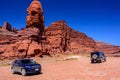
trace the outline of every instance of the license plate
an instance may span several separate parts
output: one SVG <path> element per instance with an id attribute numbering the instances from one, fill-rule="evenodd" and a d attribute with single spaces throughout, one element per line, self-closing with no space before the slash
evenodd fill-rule
<path id="1" fill-rule="evenodd" d="M 39 71 L 39 69 L 35 69 L 35 71 Z"/>

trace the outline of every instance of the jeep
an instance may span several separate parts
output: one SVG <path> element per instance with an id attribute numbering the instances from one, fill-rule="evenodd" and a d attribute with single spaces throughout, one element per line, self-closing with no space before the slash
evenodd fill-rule
<path id="1" fill-rule="evenodd" d="M 91 63 L 97 62 L 102 63 L 100 62 L 105 62 L 106 61 L 106 57 L 103 52 L 92 52 L 91 55 Z"/>

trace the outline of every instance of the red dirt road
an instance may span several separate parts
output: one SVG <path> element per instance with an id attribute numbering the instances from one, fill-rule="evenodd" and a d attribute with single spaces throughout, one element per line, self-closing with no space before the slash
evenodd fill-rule
<path id="1" fill-rule="evenodd" d="M 42 70 L 43 74 L 36 75 L 24 76 L 26 77 L 16 74 L 11 74 L 10 70 L 10 66 L 4 67 L 0 67 L 0 80 L 120 80 L 120 60 L 119 56 L 118 58 L 113 57 L 109 57 L 107 58 L 107 62 L 94 64 L 91 64 L 89 58 L 87 57 L 80 56 L 80 59 L 78 60 L 63 61 L 49 62 L 42 62 Z"/>

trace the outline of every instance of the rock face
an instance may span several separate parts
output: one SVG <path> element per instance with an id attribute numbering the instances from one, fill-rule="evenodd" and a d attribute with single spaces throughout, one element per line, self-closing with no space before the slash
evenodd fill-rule
<path id="1" fill-rule="evenodd" d="M 41 43 L 39 43 L 40 40 L 38 36 L 39 36 L 39 29 L 37 28 L 26 28 L 23 30 L 21 30 L 16 33 L 15 32 L 13 36 L 13 34 L 11 35 L 0 35 L 1 39 L 0 37 L 0 59 L 10 58 L 19 57 L 23 57 L 21 58 L 26 57 L 30 57 L 28 56 L 32 57 L 30 56 L 34 57 L 32 56 L 42 55 L 41 46 L 40 47 Z"/>
<path id="2" fill-rule="evenodd" d="M 0 59 L 10 58 L 19 57 L 29 57 L 40 56 L 45 54 L 49 54 L 49 55 L 53 56 L 57 54 L 68 53 L 72 53 L 76 54 L 90 52 L 95 50 L 96 48 L 96 44 L 94 40 L 90 38 L 86 35 L 84 33 L 78 32 L 74 30 L 67 26 L 66 22 L 64 21 L 56 21 L 58 22 L 53 22 L 50 26 L 45 29 L 45 36 L 47 36 L 43 38 L 39 38 L 39 34 L 40 30 L 37 28 L 26 28 L 19 31 L 16 31 L 18 32 L 11 35 L 0 35 Z"/>
<path id="3" fill-rule="evenodd" d="M 63 52 L 68 53 L 76 53 L 87 52 L 94 51 L 96 48 L 96 44 L 92 38 L 90 38 L 83 33 L 79 32 L 76 31 L 67 26 L 66 22 L 64 21 L 56 21 L 58 22 L 53 22 L 47 29 L 46 27 L 45 34 L 47 38 L 48 43 L 47 43 L 50 47 L 51 45 L 49 52 L 52 53 L 65 53 Z"/>
<path id="4" fill-rule="evenodd" d="M 98 50 L 103 52 L 107 54 L 113 54 L 120 53 L 120 46 L 115 46 L 107 43 L 101 42 L 96 42 L 97 46 L 98 46 Z"/>
<path id="5" fill-rule="evenodd" d="M 20 40 L 20 45 L 19 44 L 18 51 L 19 51 L 19 55 L 20 53 L 24 54 L 25 58 L 26 56 L 31 56 L 37 54 L 34 51 L 35 50 L 35 48 L 37 49 L 36 46 L 39 46 L 39 29 L 38 28 L 26 28 L 26 29 L 22 30 L 17 33 L 18 36 L 19 36 L 19 40 Z M 35 44 L 34 46 L 33 49 L 30 48 L 31 45 Z M 33 51 L 31 54 L 30 49 L 31 49 L 31 51 Z M 35 43 L 36 43 L 36 44 Z M 34 52 L 34 53 L 33 52 Z M 40 54 L 40 53 L 39 54 Z"/>
<path id="6" fill-rule="evenodd" d="M 11 57 L 9 56 L 14 55 L 15 57 L 16 53 L 16 49 L 17 45 L 14 44 L 18 41 L 18 37 L 11 35 L 3 35 L 5 34 L 1 35 L 0 33 L 0 38 L 1 36 L 0 41 L 0 59 L 4 59 L 6 57 Z"/>

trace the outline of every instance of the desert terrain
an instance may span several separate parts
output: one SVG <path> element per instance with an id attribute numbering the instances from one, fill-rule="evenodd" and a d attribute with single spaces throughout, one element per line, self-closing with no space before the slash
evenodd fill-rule
<path id="1" fill-rule="evenodd" d="M 120 58 L 118 57 L 107 57 L 107 62 L 100 63 L 96 63 L 92 64 L 90 62 L 90 58 L 88 56 L 84 56 L 76 55 L 78 56 L 77 59 L 68 60 L 67 61 L 66 56 L 61 58 L 52 58 L 46 57 L 42 59 L 41 58 L 39 59 L 34 58 L 36 61 L 42 65 L 42 74 L 32 75 L 22 76 L 19 74 L 11 74 L 10 65 L 1 65 L 0 68 L 0 80 L 120 80 Z"/>

